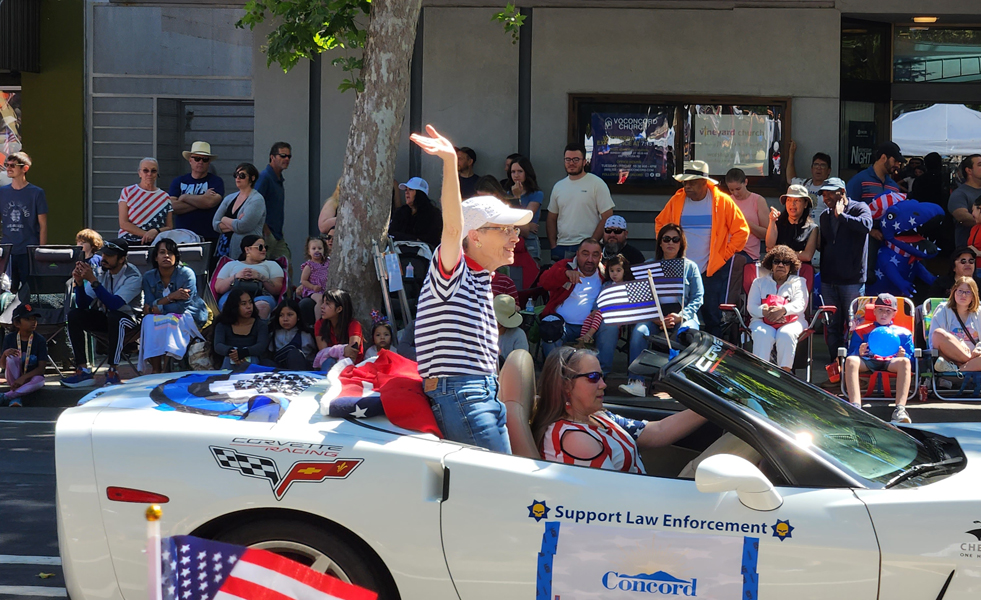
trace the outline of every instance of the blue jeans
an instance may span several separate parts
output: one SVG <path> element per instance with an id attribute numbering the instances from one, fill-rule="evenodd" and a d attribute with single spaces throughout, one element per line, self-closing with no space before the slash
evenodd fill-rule
<path id="1" fill-rule="evenodd" d="M 338 362 L 338 359 L 332 358 L 326 358 L 320 366 L 319 371 L 325 373 L 329 372 L 332 367 Z"/>
<path id="2" fill-rule="evenodd" d="M 732 261 L 731 259 L 710 277 L 705 273 L 701 273 L 704 289 L 704 301 L 699 313 L 700 318 L 704 330 L 713 335 L 718 337 L 722 336 L 720 305 L 726 303 L 730 279 Z"/>
<path id="3" fill-rule="evenodd" d="M 557 245 L 551 249 L 551 259 L 556 262 L 563 259 L 574 257 L 578 249 L 578 245 Z"/>
<path id="4" fill-rule="evenodd" d="M 620 325 L 610 325 L 603 323 L 597 332 L 595 337 L 599 362 L 604 374 L 608 374 L 612 369 L 613 358 L 619 338 L 619 331 Z M 630 330 L 628 349 L 628 367 L 648 346 L 648 336 L 659 333 L 660 329 L 656 328 L 653 321 L 644 321 L 628 326 Z M 631 376 L 632 380 L 637 378 Z"/>
<path id="5" fill-rule="evenodd" d="M 262 302 L 266 302 L 271 309 L 275 308 L 277 304 L 276 299 L 270 295 L 266 294 L 257 296 L 253 298 L 253 303 Z M 223 309 L 223 307 L 227 298 L 231 291 L 222 294 L 218 301 L 219 310 Z"/>
<path id="6" fill-rule="evenodd" d="M 836 312 L 831 316 L 827 336 L 830 361 L 834 362 L 837 358 L 837 348 L 845 345 L 844 334 L 844 329 L 847 322 L 850 305 L 855 298 L 864 295 L 865 283 L 839 285 L 822 282 L 820 290 L 823 304 L 837 307 Z"/>
<path id="7" fill-rule="evenodd" d="M 555 342 L 542 342 L 543 355 L 547 358 L 549 354 L 557 348 L 562 346 L 566 343 L 573 342 L 581 337 L 582 324 L 575 325 L 566 323 L 564 325 L 564 334 L 562 338 Z"/>
<path id="8" fill-rule="evenodd" d="M 506 425 L 506 407 L 497 397 L 498 384 L 496 375 L 483 376 L 472 375 L 438 378 L 436 389 L 427 393 L 435 419 L 446 439 L 474 445 L 498 452 L 510 454 L 511 450 Z"/>

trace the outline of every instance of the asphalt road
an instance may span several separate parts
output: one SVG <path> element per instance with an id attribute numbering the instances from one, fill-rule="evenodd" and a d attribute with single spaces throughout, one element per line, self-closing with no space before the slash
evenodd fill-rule
<path id="1" fill-rule="evenodd" d="M 0 408 L 0 599 L 43 597 L 66 597 L 65 585 L 59 558 L 56 525 L 54 435 L 55 421 L 64 408 L 55 407 L 17 409 Z"/>

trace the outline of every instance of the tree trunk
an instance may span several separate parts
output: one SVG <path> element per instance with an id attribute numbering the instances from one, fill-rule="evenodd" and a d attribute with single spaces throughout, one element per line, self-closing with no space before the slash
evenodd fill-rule
<path id="1" fill-rule="evenodd" d="M 328 286 L 348 290 L 354 302 L 354 316 L 364 323 L 370 323 L 370 310 L 383 310 L 383 301 L 373 262 L 372 241 L 381 241 L 388 231 L 395 163 L 410 81 L 409 69 L 414 46 L 421 0 L 375 0 L 371 5 L 371 13 L 361 75 L 365 86 L 357 98 L 344 162 Z"/>

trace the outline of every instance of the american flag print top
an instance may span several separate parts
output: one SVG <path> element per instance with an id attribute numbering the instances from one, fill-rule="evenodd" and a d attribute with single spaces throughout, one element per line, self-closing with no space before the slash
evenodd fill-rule
<path id="1" fill-rule="evenodd" d="M 153 228 L 159 229 L 166 225 L 166 216 L 173 210 L 168 192 L 158 189 L 151 191 L 145 190 L 136 184 L 123 188 L 119 199 L 120 203 L 125 202 L 127 206 L 127 212 L 130 222 L 146 232 Z M 130 241 L 137 237 L 119 228 L 119 236 Z"/>
<path id="2" fill-rule="evenodd" d="M 604 410 L 591 416 L 602 426 L 562 419 L 550 425 L 546 430 L 542 443 L 542 454 L 547 461 L 632 473 L 646 474 L 636 443 L 636 440 L 646 425 L 646 421 L 638 421 L 624 418 Z M 596 439 L 603 447 L 600 453 L 593 457 L 575 457 L 565 453 L 562 448 L 562 439 L 568 432 L 581 431 Z"/>

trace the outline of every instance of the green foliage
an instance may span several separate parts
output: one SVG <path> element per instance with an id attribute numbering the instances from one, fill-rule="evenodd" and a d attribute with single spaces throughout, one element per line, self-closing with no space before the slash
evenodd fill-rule
<path id="1" fill-rule="evenodd" d="M 503 24 L 506 33 L 511 35 L 513 44 L 517 44 L 519 40 L 519 31 L 525 20 L 526 16 L 521 14 L 513 3 L 508 3 L 503 11 L 494 15 L 492 19 Z"/>
<path id="2" fill-rule="evenodd" d="M 262 48 L 267 55 L 267 67 L 277 62 L 286 73 L 304 58 L 310 59 L 326 51 L 339 50 L 356 53 L 365 47 L 367 39 L 367 22 L 371 6 L 371 0 L 249 0 L 245 5 L 245 14 L 235 25 L 240 28 L 247 27 L 251 30 L 268 18 L 276 22 L 276 28 L 268 35 L 267 42 Z M 340 86 L 340 90 L 353 89 L 363 91 L 363 84 L 358 75 L 363 65 L 361 57 L 346 55 L 333 60 L 332 64 L 351 74 Z"/>

